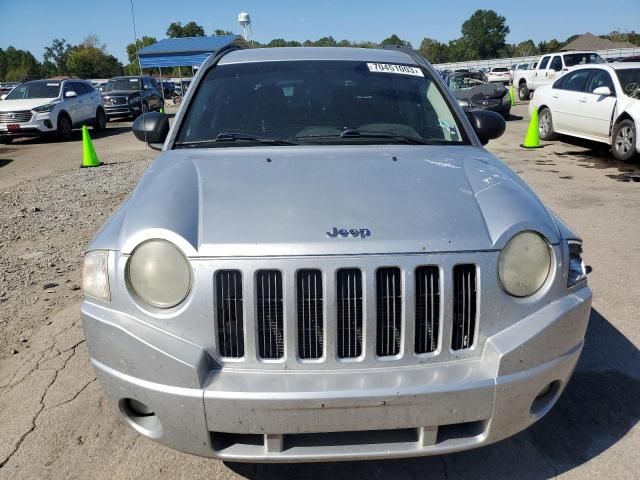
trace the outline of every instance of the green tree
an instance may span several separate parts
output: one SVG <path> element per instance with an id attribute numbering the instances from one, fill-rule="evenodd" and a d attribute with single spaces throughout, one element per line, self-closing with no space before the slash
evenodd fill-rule
<path id="1" fill-rule="evenodd" d="M 52 76 L 57 74 L 60 75 L 68 75 L 69 73 L 67 66 L 67 59 L 72 47 L 64 38 L 60 39 L 56 38 L 52 42 L 50 46 L 44 48 L 44 53 L 43 58 L 45 62 L 49 62 L 55 65 L 56 69 Z"/>
<path id="2" fill-rule="evenodd" d="M 198 37 L 205 36 L 204 28 L 192 21 L 183 26 L 180 22 L 174 22 L 170 24 L 165 34 L 170 38 L 191 37 Z"/>
<path id="3" fill-rule="evenodd" d="M 449 61 L 449 49 L 446 44 L 430 38 L 424 38 L 420 44 L 419 53 L 431 63 L 444 63 Z"/>
<path id="4" fill-rule="evenodd" d="M 234 33 L 228 30 L 219 29 L 215 29 L 214 31 L 214 35 L 216 36 L 233 35 L 234 35 Z"/>
<path id="5" fill-rule="evenodd" d="M 525 41 L 521 42 L 514 46 L 513 51 L 513 55 L 517 57 L 524 56 L 531 56 L 536 55 L 540 53 L 538 48 L 533 41 L 530 39 Z"/>
<path id="6" fill-rule="evenodd" d="M 313 46 L 320 47 L 333 47 L 337 46 L 337 42 L 336 41 L 332 36 L 327 36 L 329 37 L 323 37 L 321 38 L 315 42 L 313 42 Z"/>
<path id="7" fill-rule="evenodd" d="M 39 76 L 40 72 L 40 64 L 30 52 L 16 49 L 12 46 L 9 46 L 5 52 L 7 67 L 5 78 L 8 81 L 21 81 L 30 76 Z"/>
<path id="8" fill-rule="evenodd" d="M 155 37 L 144 36 L 140 39 L 136 39 L 138 40 L 134 43 L 127 44 L 126 50 L 128 59 L 130 64 L 133 64 L 137 69 L 138 60 L 137 55 L 139 50 L 140 50 L 157 42 Z"/>
<path id="9" fill-rule="evenodd" d="M 48 78 L 56 76 L 58 71 L 56 65 L 53 63 L 49 61 L 44 61 L 41 66 L 41 76 L 44 78 Z"/>
<path id="10" fill-rule="evenodd" d="M 496 58 L 499 51 L 505 47 L 506 43 L 506 37 L 510 31 L 509 27 L 505 24 L 506 20 L 504 16 L 500 16 L 494 10 L 483 10 L 479 9 L 474 12 L 469 19 L 464 22 L 461 29 L 464 42 L 477 59 L 485 59 Z"/>
<path id="11" fill-rule="evenodd" d="M 7 71 L 7 58 L 6 54 L 3 49 L 0 48 L 0 79 L 5 79 Z"/>
<path id="12" fill-rule="evenodd" d="M 449 55 L 449 62 L 458 62 L 472 60 L 477 58 L 477 52 L 468 45 L 464 38 L 453 40 L 448 43 L 447 47 Z"/>
<path id="13" fill-rule="evenodd" d="M 80 45 L 73 48 L 69 55 L 67 62 L 70 73 L 81 78 L 104 78 L 122 74 L 123 68 L 119 61 L 113 56 L 105 52 L 101 49 L 90 45 Z"/>
<path id="14" fill-rule="evenodd" d="M 396 34 L 392 34 L 391 36 L 384 39 L 381 43 L 382 46 L 392 45 L 396 45 L 411 48 L 411 43 L 398 37 Z"/>
<path id="15" fill-rule="evenodd" d="M 562 46 L 561 41 L 560 43 L 557 39 L 553 39 L 548 41 L 543 41 L 538 44 L 538 48 L 541 54 L 551 53 L 559 51 Z"/>

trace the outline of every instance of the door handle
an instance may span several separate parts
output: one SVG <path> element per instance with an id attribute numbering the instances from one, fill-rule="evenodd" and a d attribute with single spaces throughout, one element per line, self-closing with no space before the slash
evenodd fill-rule
<path id="1" fill-rule="evenodd" d="M 585 103 L 587 100 L 587 98 L 585 97 L 583 97 L 579 99 L 580 102 Z"/>
<path id="2" fill-rule="evenodd" d="M 551 95 L 553 96 L 552 97 L 557 99 L 558 97 L 559 99 L 559 94 L 555 93 Z"/>

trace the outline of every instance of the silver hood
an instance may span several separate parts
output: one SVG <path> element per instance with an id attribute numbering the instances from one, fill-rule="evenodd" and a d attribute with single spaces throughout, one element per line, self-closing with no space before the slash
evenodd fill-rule
<path id="1" fill-rule="evenodd" d="M 151 238 L 167 238 L 180 246 L 188 256 L 257 256 L 448 252 L 500 249 L 513 234 L 522 230 L 537 230 L 555 244 L 559 239 L 557 227 L 546 208 L 519 177 L 484 149 L 470 146 L 392 146 L 239 147 L 164 151 L 144 175 L 133 194 L 96 237 L 89 249 L 106 248 L 129 253 L 142 241 Z M 327 233 L 334 229 L 369 229 L 371 236 L 354 236 L 330 238 Z"/>

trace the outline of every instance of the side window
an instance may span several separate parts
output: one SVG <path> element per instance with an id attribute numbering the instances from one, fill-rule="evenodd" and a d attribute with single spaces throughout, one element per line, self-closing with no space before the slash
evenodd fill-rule
<path id="1" fill-rule="evenodd" d="M 563 87 L 564 80 L 567 78 L 567 75 L 560 77 L 559 79 L 555 81 L 552 88 L 555 89 L 562 89 Z"/>
<path id="2" fill-rule="evenodd" d="M 542 58 L 539 65 L 539 69 L 542 70 L 546 69 L 549 62 L 550 57 L 548 56 L 546 56 Z"/>
<path id="3" fill-rule="evenodd" d="M 550 69 L 554 70 L 555 71 L 561 71 L 563 67 L 562 66 L 562 60 L 560 56 L 554 56 L 550 64 Z"/>
<path id="4" fill-rule="evenodd" d="M 79 96 L 89 93 L 87 88 L 85 84 L 82 82 L 72 82 L 72 87 L 76 92 Z"/>
<path id="5" fill-rule="evenodd" d="M 610 75 L 607 71 L 598 69 L 593 71 L 593 74 L 589 80 L 586 90 L 588 93 L 592 93 L 596 88 L 601 87 L 608 87 L 614 95 L 615 93 L 613 82 Z"/>
<path id="6" fill-rule="evenodd" d="M 68 92 L 74 92 L 79 95 L 80 93 L 76 91 L 76 90 L 74 87 L 73 82 L 67 82 L 64 84 L 63 91 L 63 97 L 66 98 Z"/>
<path id="7" fill-rule="evenodd" d="M 590 75 L 593 70 L 589 69 L 583 69 L 570 73 L 569 73 L 563 77 L 564 80 L 561 87 L 563 90 L 576 91 L 580 92 L 585 91 L 586 84 L 588 79 Z"/>

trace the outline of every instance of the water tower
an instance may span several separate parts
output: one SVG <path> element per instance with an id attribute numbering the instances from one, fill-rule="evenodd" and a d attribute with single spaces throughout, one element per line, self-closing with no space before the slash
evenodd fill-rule
<path id="1" fill-rule="evenodd" d="M 238 21 L 240 33 L 246 41 L 250 41 L 250 39 L 252 32 L 251 25 L 251 21 L 249 13 L 245 12 L 241 12 L 238 16 Z"/>

